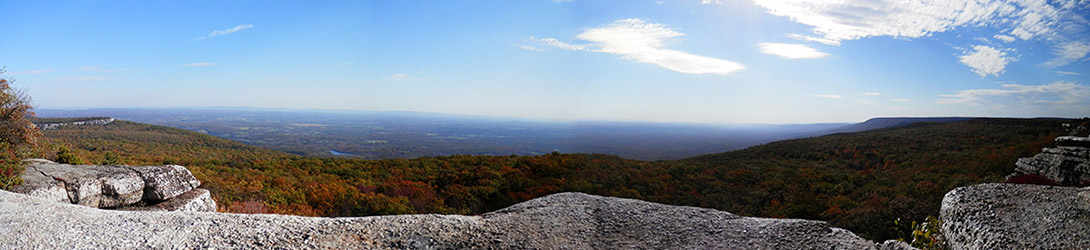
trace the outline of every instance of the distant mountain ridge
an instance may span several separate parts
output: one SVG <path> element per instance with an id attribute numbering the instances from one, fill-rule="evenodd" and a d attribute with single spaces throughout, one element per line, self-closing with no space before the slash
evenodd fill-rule
<path id="1" fill-rule="evenodd" d="M 872 118 L 860 123 L 853 124 L 837 128 L 821 131 L 818 133 L 822 135 L 828 134 L 845 133 L 858 132 L 870 130 L 894 127 L 907 125 L 915 123 L 927 122 L 934 123 L 945 123 L 956 122 L 979 118 L 980 117 L 880 117 L 878 118 Z"/>

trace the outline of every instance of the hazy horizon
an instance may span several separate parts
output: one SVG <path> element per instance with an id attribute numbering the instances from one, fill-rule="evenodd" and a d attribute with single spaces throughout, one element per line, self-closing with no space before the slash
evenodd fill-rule
<path id="1" fill-rule="evenodd" d="M 0 40 L 4 53 L 0 61 L 18 89 L 25 89 L 40 109 L 133 108 L 249 108 L 419 112 L 553 120 L 730 124 L 795 124 L 860 122 L 875 117 L 1083 117 L 1090 114 L 1090 23 L 1085 15 L 1090 7 L 1077 1 L 925 1 L 917 4 L 888 1 L 622 1 L 543 0 L 537 1 L 396 1 L 315 3 L 303 2 L 52 2 L 0 1 L 7 39 Z"/>

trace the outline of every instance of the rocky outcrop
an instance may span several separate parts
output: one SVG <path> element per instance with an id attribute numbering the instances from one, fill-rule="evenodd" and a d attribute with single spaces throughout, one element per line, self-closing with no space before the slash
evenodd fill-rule
<path id="1" fill-rule="evenodd" d="M 174 165 L 158 166 L 113 166 L 60 164 L 40 159 L 25 160 L 26 169 L 22 176 L 24 183 L 13 188 L 13 191 L 53 201 L 75 204 L 97 208 L 113 208 L 140 209 L 135 206 L 148 205 L 146 209 L 157 210 L 215 211 L 215 204 L 206 190 L 194 189 L 201 184 L 188 170 L 181 166 Z"/>
<path id="2" fill-rule="evenodd" d="M 1084 137 L 1065 136 L 1056 138 L 1056 148 L 1044 148 L 1042 152 L 1032 157 L 1017 160 L 1015 173 L 1007 177 L 1008 183 L 992 183 L 957 188 L 947 193 L 942 202 L 940 217 L 943 221 L 942 231 L 952 249 L 1090 249 L 1090 189 L 1070 186 L 1084 186 L 1090 182 L 1090 138 Z"/>
<path id="3" fill-rule="evenodd" d="M 106 125 L 116 120 L 113 118 L 102 118 L 100 119 L 93 119 L 80 121 L 60 122 L 47 122 L 35 123 L 35 126 L 42 130 L 49 130 L 56 129 L 63 126 L 74 125 Z"/>
<path id="4" fill-rule="evenodd" d="M 602 197 L 576 193 L 562 193 L 539 198 L 479 216 L 443 215 L 405 215 L 350 218 L 321 218 L 277 215 L 248 215 L 240 214 L 103 210 L 54 202 L 18 194 L 0 191 L 0 242 L 11 248 L 163 249 L 256 249 L 480 249 L 580 249 L 603 248 L 674 249 L 878 249 L 896 249 L 904 244 L 888 243 L 877 245 L 842 229 L 829 227 L 825 222 L 794 219 L 773 219 L 744 217 L 716 210 L 658 204 L 628 199 Z"/>
<path id="5" fill-rule="evenodd" d="M 952 249 L 1090 249 L 1090 189 L 1085 188 L 1036 185 L 991 183 L 958 188 L 947 193 L 943 199 L 940 214 L 943 232 Z"/>
<path id="6" fill-rule="evenodd" d="M 1043 148 L 1042 152 L 1032 157 L 1019 159 L 1016 164 L 1015 173 L 1007 177 L 1010 180 L 1015 177 L 1021 175 L 1040 175 L 1045 177 L 1060 185 L 1067 186 L 1083 186 L 1090 183 L 1090 138 L 1084 137 L 1063 136 L 1056 139 L 1057 147 L 1053 148 Z"/>

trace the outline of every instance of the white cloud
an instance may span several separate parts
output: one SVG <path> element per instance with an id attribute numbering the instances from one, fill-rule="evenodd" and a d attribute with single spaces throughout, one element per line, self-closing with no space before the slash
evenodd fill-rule
<path id="1" fill-rule="evenodd" d="M 722 5 L 723 3 L 719 0 L 702 0 L 701 3 L 703 5 L 713 5 L 711 4 L 718 5 Z"/>
<path id="2" fill-rule="evenodd" d="M 959 56 L 960 62 L 972 68 L 973 72 L 979 75 L 983 78 L 989 75 L 998 75 L 1004 72 L 1006 65 L 1015 59 L 1006 56 L 1006 52 L 987 46 L 981 45 L 973 46 L 974 51 L 963 55 Z"/>
<path id="3" fill-rule="evenodd" d="M 32 75 L 48 73 L 54 71 L 51 69 L 43 69 L 41 70 L 37 70 L 19 71 L 7 72 L 3 74 L 7 75 Z"/>
<path id="4" fill-rule="evenodd" d="M 620 55 L 625 59 L 655 65 L 678 72 L 692 74 L 715 74 L 724 75 L 746 68 L 738 63 L 721 59 L 691 54 L 687 52 L 665 48 L 667 40 L 683 36 L 684 34 L 668 28 L 660 24 L 645 22 L 639 19 L 624 19 L 615 21 L 608 26 L 586 29 L 581 33 L 577 35 L 578 39 L 591 42 L 587 45 L 577 45 L 565 43 L 552 38 L 535 39 L 547 45 L 568 50 L 583 51 L 590 51 Z"/>
<path id="5" fill-rule="evenodd" d="M 1085 58 L 1090 54 L 1090 43 L 1082 41 L 1078 41 L 1074 42 L 1062 43 L 1054 52 L 1057 57 L 1046 63 L 1046 65 L 1053 66 L 1061 66 L 1076 62 Z"/>
<path id="6" fill-rule="evenodd" d="M 839 95 L 825 94 L 818 94 L 816 95 L 812 95 L 815 97 L 827 98 L 832 99 L 839 99 L 843 97 Z"/>
<path id="7" fill-rule="evenodd" d="M 891 99 L 891 101 L 896 102 L 909 102 L 910 100 L 911 99 L 901 98 L 897 98 L 895 99 Z"/>
<path id="8" fill-rule="evenodd" d="M 1057 46 L 1057 58 L 1047 63 L 1049 66 L 1064 65 L 1086 57 L 1090 41 L 1085 34 L 1090 27 L 1084 16 L 1088 0 L 923 0 L 912 1 L 896 0 L 754 0 L 755 4 L 764 7 L 769 14 L 785 17 L 795 22 L 809 26 L 813 35 L 785 34 L 791 38 L 833 45 L 838 45 L 843 41 L 874 37 L 918 38 L 965 27 L 974 28 L 991 28 L 1002 32 L 991 37 L 1004 42 L 1012 42 L 1018 39 L 1047 41 Z"/>
<path id="9" fill-rule="evenodd" d="M 212 66 L 216 65 L 213 63 L 203 62 L 199 62 L 197 63 L 193 63 L 183 64 L 183 66 L 196 67 L 203 67 Z"/>
<path id="10" fill-rule="evenodd" d="M 993 36 L 996 39 L 1006 42 L 1012 42 L 1016 40 L 1016 38 L 1006 35 L 998 34 Z"/>
<path id="11" fill-rule="evenodd" d="M 568 50 L 581 51 L 585 51 L 590 50 L 587 45 L 578 45 L 566 43 L 553 38 L 542 38 L 538 39 L 531 36 L 530 39 L 537 41 L 546 45 L 562 49 Z"/>
<path id="12" fill-rule="evenodd" d="M 1002 102 L 1006 103 L 1017 102 L 1026 103 L 1065 104 L 1070 105 L 1081 104 L 1085 104 L 1090 101 L 1090 87 L 1070 82 L 1064 82 L 1060 81 L 1049 84 L 1039 85 L 1030 85 L 1008 84 L 1001 85 L 1001 89 L 978 89 L 964 90 L 960 91 L 956 94 L 944 95 L 940 95 L 944 99 L 940 99 L 935 103 L 942 104 L 981 104 L 991 102 Z M 1014 98 L 1013 102 L 1011 99 L 1000 100 L 988 100 L 994 97 L 1005 97 Z"/>
<path id="13" fill-rule="evenodd" d="M 97 66 L 86 66 L 84 67 L 80 67 L 75 69 L 78 71 L 95 72 L 114 73 L 124 71 L 128 69 L 126 68 L 112 69 L 104 69 Z"/>
<path id="14" fill-rule="evenodd" d="M 915 38 L 946 31 L 962 26 L 1004 25 L 1009 27 L 1012 34 L 1026 40 L 1041 35 L 1051 34 L 1061 17 L 1072 8 L 1055 7 L 1041 0 L 986 1 L 974 0 L 934 0 L 912 1 L 888 0 L 761 0 L 754 3 L 767 9 L 770 14 L 787 17 L 796 22 L 812 26 L 812 32 L 824 38 L 836 41 L 851 40 L 869 37 L 884 36 Z"/>
<path id="15" fill-rule="evenodd" d="M 76 77 L 65 77 L 57 79 L 59 81 L 94 81 L 107 80 L 108 78 L 109 77 L 101 76 L 78 76 Z"/>
<path id="16" fill-rule="evenodd" d="M 757 45 L 761 48 L 759 48 L 762 53 L 774 55 L 789 59 L 811 59 L 820 58 L 830 55 L 819 51 L 808 46 L 801 44 L 768 43 L 761 43 Z"/>
<path id="17" fill-rule="evenodd" d="M 405 73 L 395 73 L 397 74 L 393 74 L 387 78 L 388 81 L 395 82 L 411 81 L 416 80 L 421 80 L 428 79 L 431 77 L 425 76 L 421 76 Z"/>
<path id="18" fill-rule="evenodd" d="M 531 46 L 526 45 L 516 44 L 516 46 L 520 48 L 525 50 L 536 51 L 547 51 L 544 49 L 542 49 Z"/>
<path id="19" fill-rule="evenodd" d="M 1077 72 L 1063 71 L 1053 71 L 1058 74 L 1065 75 L 1077 76 L 1081 75 L 1081 74 Z"/>
<path id="20" fill-rule="evenodd" d="M 786 34 L 787 37 L 799 40 L 816 42 L 828 45 L 835 46 L 839 46 L 841 41 L 836 40 L 818 37 L 812 36 L 808 36 L 795 33 L 790 33 Z"/>
<path id="21" fill-rule="evenodd" d="M 198 40 L 202 40 L 213 37 L 223 35 L 225 35 L 237 32 L 243 30 L 251 28 L 255 27 L 254 26 L 250 24 L 245 24 L 241 25 L 238 25 L 232 28 L 227 29 L 223 30 L 218 30 L 212 31 L 209 35 L 197 38 Z"/>
<path id="22" fill-rule="evenodd" d="M 877 96 L 881 95 L 880 93 L 872 92 L 866 92 L 868 93 L 864 93 L 861 95 L 868 96 Z"/>

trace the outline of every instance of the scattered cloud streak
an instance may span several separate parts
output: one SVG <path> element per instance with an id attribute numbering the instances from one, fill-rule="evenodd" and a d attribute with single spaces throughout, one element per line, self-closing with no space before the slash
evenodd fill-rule
<path id="1" fill-rule="evenodd" d="M 196 39 L 198 40 L 205 40 L 205 39 L 217 36 L 225 35 L 233 33 L 247 29 L 253 28 L 254 26 L 250 24 L 242 24 L 244 25 L 239 25 L 232 28 L 227 29 L 223 30 L 217 30 L 213 31 L 206 36 L 200 37 Z"/>
<path id="2" fill-rule="evenodd" d="M 814 59 L 828 56 L 829 54 L 822 52 L 805 45 L 801 44 L 770 43 L 769 43 L 758 43 L 759 48 L 762 53 L 774 55 L 789 59 Z"/>
<path id="3" fill-rule="evenodd" d="M 1002 88 L 996 89 L 980 89 L 962 90 L 955 94 L 943 95 L 939 95 L 943 98 L 935 102 L 938 104 L 982 104 L 998 102 L 1010 103 L 1011 101 L 1032 104 L 1056 104 L 1071 105 L 1090 104 L 1090 87 L 1070 82 L 1065 82 L 1061 81 L 1048 84 L 1040 85 L 1030 85 L 1008 84 L 1001 85 Z M 1007 97 L 1003 100 L 991 100 L 998 97 Z"/>
<path id="4" fill-rule="evenodd" d="M 827 98 L 832 99 L 839 99 L 843 97 L 844 96 L 829 94 L 818 94 L 816 95 L 812 95 L 815 97 Z"/>
<path id="5" fill-rule="evenodd" d="M 66 77 L 56 79 L 59 81 L 97 81 L 106 80 L 110 78 L 103 76 L 77 76 L 75 77 Z"/>
<path id="6" fill-rule="evenodd" d="M 75 69 L 78 71 L 93 72 L 114 73 L 124 71 L 128 69 L 126 68 L 112 69 L 104 69 L 100 67 L 96 66 L 84 66 L 86 67 L 80 67 Z"/>
<path id="7" fill-rule="evenodd" d="M 861 94 L 864 96 L 877 96 L 881 95 L 880 93 L 872 92 L 868 92 L 866 93 Z"/>
<path id="8" fill-rule="evenodd" d="M 553 38 L 533 39 L 552 47 L 576 51 L 588 51 L 620 55 L 624 59 L 656 65 L 677 72 L 691 74 L 713 74 L 724 75 L 746 68 L 738 63 L 721 59 L 697 55 L 682 51 L 665 48 L 668 41 L 685 35 L 659 24 L 646 22 L 639 19 L 622 19 L 604 27 L 588 28 L 576 36 L 578 39 L 590 42 L 590 44 L 582 45 L 566 43 Z"/>
<path id="9" fill-rule="evenodd" d="M 527 45 L 517 44 L 516 45 L 517 47 L 526 50 L 533 51 L 537 51 L 542 52 L 540 51 L 545 51 L 547 50 L 543 49 Z"/>
<path id="10" fill-rule="evenodd" d="M 837 46 L 843 41 L 885 36 L 899 38 L 919 38 L 964 27 L 986 27 L 998 30 L 992 37 L 1006 43 L 1022 40 L 1041 40 L 1053 43 L 1056 48 L 1055 59 L 1047 62 L 1046 66 L 1060 66 L 1085 59 L 1090 53 L 1090 36 L 1085 36 L 1086 30 L 1090 29 L 1090 24 L 1080 12 L 1086 10 L 1087 0 L 930 0 L 912 1 L 890 0 L 755 0 L 754 3 L 766 9 L 769 14 L 785 17 L 797 23 L 810 26 L 812 35 L 789 33 L 786 37 Z M 1002 69 L 973 67 L 973 71 L 982 75 L 997 75 L 1003 73 Z M 989 66 L 995 66 L 1009 61 L 995 61 Z M 967 59 L 960 57 L 963 63 Z"/>
<path id="11" fill-rule="evenodd" d="M 3 74 L 8 75 L 13 75 L 11 76 L 18 75 L 33 75 L 49 73 L 53 71 L 52 69 L 40 69 L 42 70 L 38 70 L 18 71 L 6 72 Z"/>
<path id="12" fill-rule="evenodd" d="M 963 55 L 959 57 L 960 62 L 970 67 L 974 73 L 978 74 L 983 78 L 989 75 L 993 75 L 997 76 L 1003 73 L 1008 63 L 1014 61 L 1014 59 L 1006 56 L 1006 52 L 987 46 L 981 45 L 973 46 L 974 51 Z"/>
<path id="13" fill-rule="evenodd" d="M 388 77 L 386 81 L 396 82 L 400 82 L 418 80 L 422 80 L 427 79 L 430 77 L 424 76 L 420 76 L 407 73 L 395 73 Z"/>
<path id="14" fill-rule="evenodd" d="M 1071 42 L 1065 43 L 1056 48 L 1055 51 L 1056 58 L 1046 63 L 1046 65 L 1053 66 L 1061 66 L 1085 59 L 1090 52 L 1090 42 L 1080 41 Z"/>
<path id="15" fill-rule="evenodd" d="M 1081 74 L 1077 72 L 1063 71 L 1053 71 L 1056 73 L 1062 75 L 1066 75 L 1077 76 L 1081 75 Z"/>

